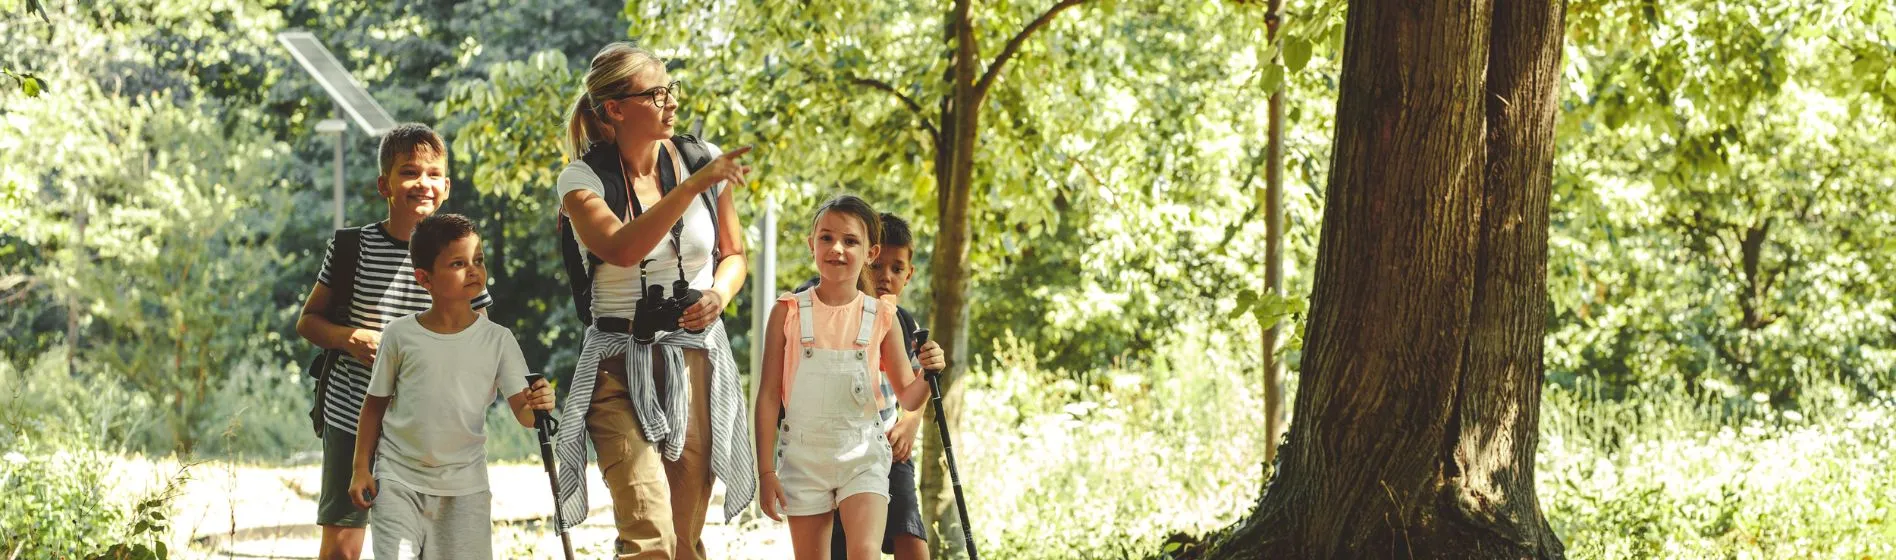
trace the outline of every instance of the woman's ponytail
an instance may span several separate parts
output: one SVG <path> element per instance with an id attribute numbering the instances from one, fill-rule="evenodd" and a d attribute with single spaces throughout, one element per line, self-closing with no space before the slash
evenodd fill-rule
<path id="1" fill-rule="evenodd" d="M 568 115 L 567 137 L 564 149 L 567 161 L 576 161 L 583 155 L 591 144 L 606 137 L 604 125 L 596 115 L 588 93 L 582 92 L 577 98 Z"/>

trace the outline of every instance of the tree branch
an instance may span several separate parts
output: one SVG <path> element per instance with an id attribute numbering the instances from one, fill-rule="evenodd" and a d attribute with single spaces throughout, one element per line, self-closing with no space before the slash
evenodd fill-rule
<path id="1" fill-rule="evenodd" d="M 852 83 L 888 92 L 896 97 L 915 114 L 921 127 L 929 133 L 931 138 L 939 140 L 940 134 L 938 130 L 925 114 L 922 108 L 914 99 L 899 91 L 888 83 L 873 79 L 853 76 L 848 78 Z"/>
<path id="2" fill-rule="evenodd" d="M 996 80 L 1008 61 L 1018 52 L 1022 44 L 1034 33 L 1044 27 L 1062 11 L 1085 3 L 1091 0 L 1061 0 L 1021 30 L 1006 43 L 1002 51 L 989 65 L 975 87 L 975 99 L 984 98 L 992 83 Z"/>
<path id="3" fill-rule="evenodd" d="M 876 79 L 860 77 L 853 74 L 844 73 L 840 77 L 853 84 L 887 92 L 898 98 L 904 106 L 913 112 L 922 128 L 929 133 L 931 141 L 939 144 L 941 135 L 938 129 L 915 100 L 888 83 Z M 831 75 L 831 73 L 822 71 L 808 65 L 797 65 L 803 72 L 818 76 Z"/>

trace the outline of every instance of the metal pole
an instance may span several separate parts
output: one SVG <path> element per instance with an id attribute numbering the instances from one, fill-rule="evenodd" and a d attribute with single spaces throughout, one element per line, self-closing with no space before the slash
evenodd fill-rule
<path id="1" fill-rule="evenodd" d="M 344 188 L 343 184 L 344 140 L 346 128 L 335 133 L 334 160 L 334 184 L 333 188 L 334 202 L 334 218 L 333 229 L 339 230 L 345 227 L 344 210 Z M 341 110 L 337 109 L 337 118 L 341 119 Z"/>
<path id="2" fill-rule="evenodd" d="M 761 374 L 768 318 L 777 295 L 775 286 L 776 220 L 774 205 L 765 197 L 763 217 L 758 224 L 759 246 L 756 265 L 752 270 L 756 271 L 756 284 L 753 290 L 754 296 L 752 335 L 751 370 L 754 376 L 750 389 L 751 403 L 756 403 L 760 384 L 755 376 Z"/>
<path id="3" fill-rule="evenodd" d="M 754 406 L 759 396 L 768 322 L 776 296 L 775 273 L 776 241 L 776 218 L 775 205 L 768 196 L 761 197 L 764 213 L 758 224 L 759 250 L 756 255 L 756 264 L 752 267 L 756 281 L 753 288 L 754 300 L 752 315 L 751 357 L 750 362 L 752 375 L 749 386 L 749 402 Z M 752 516 L 760 515 L 759 499 L 754 501 L 747 512 Z"/>

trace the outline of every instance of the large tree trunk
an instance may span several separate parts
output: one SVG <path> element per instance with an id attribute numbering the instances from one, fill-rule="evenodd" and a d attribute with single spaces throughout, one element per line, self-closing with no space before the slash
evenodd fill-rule
<path id="1" fill-rule="evenodd" d="M 1351 3 L 1348 19 L 1336 134 L 1301 380 L 1288 442 L 1280 453 L 1280 469 L 1252 514 L 1210 558 L 1560 558 L 1564 549 L 1540 512 L 1534 481 L 1545 323 L 1548 208 L 1564 5 L 1558 0 L 1475 2 L 1369 0 Z"/>

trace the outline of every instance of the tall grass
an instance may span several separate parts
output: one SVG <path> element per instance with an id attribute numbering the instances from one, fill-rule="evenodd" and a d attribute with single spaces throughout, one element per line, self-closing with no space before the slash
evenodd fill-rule
<path id="1" fill-rule="evenodd" d="M 1033 346 L 1010 335 L 1000 340 L 994 361 L 973 369 L 968 380 L 961 431 L 954 440 L 975 533 L 984 553 L 997 558 L 1148 558 L 1171 532 L 1207 532 L 1234 521 L 1255 500 L 1262 479 L 1260 442 L 1264 434 L 1261 393 L 1240 358 L 1211 349 L 1228 343 L 1216 337 L 1184 340 L 1175 354 L 1179 359 L 1141 368 L 1108 365 L 1093 371 L 1044 370 L 1038 366 Z"/>
<path id="2" fill-rule="evenodd" d="M 1776 409 L 1762 403 L 1691 397 L 1673 391 L 1636 391 L 1621 400 L 1603 400 L 1579 391 L 1550 387 L 1544 394 L 1542 439 L 1537 463 L 1539 492 L 1544 511 L 1574 558 L 1896 558 L 1896 476 L 1892 476 L 1890 449 L 1896 442 L 1896 409 L 1885 403 L 1854 403 L 1843 389 L 1822 389 L 1824 405 L 1795 410 Z"/>
<path id="3" fill-rule="evenodd" d="M 1776 408 L 1764 397 L 1690 396 L 1676 389 L 1622 388 L 1615 398 L 1550 384 L 1544 393 L 1537 471 L 1540 504 L 1572 558 L 1896 558 L 1896 475 L 1890 451 L 1896 447 L 1896 405 L 1860 400 L 1855 393 L 1823 380 L 1808 381 L 1800 409 Z M 978 541 L 997 558 L 1158 558 L 1168 534 L 1200 534 L 1221 528 L 1245 514 L 1258 496 L 1262 454 L 1262 394 L 1251 365 L 1229 355 L 1220 339 L 1184 340 L 1154 367 L 1109 366 L 1085 373 L 1039 369 L 1033 346 L 1008 336 L 994 359 L 971 372 L 957 451 Z"/>
<path id="4" fill-rule="evenodd" d="M 1896 406 L 1814 379 L 1803 389 L 1800 409 L 1777 408 L 1764 397 L 1688 396 L 1675 388 L 1623 387 L 1610 396 L 1551 384 L 1544 392 L 1537 472 L 1540 504 L 1572 558 L 1896 558 L 1896 471 L 1890 466 L 1896 441 Z M 1213 532 L 1242 517 L 1256 500 L 1262 480 L 1263 407 L 1254 354 L 1229 349 L 1248 346 L 1215 334 L 1175 337 L 1154 364 L 1104 364 L 1087 372 L 1041 368 L 1036 347 L 1010 335 L 999 341 L 997 354 L 970 369 L 956 451 L 976 538 L 990 558 L 1158 558 L 1169 535 Z M 0 362 L 7 430 L 0 434 L 0 479 L 12 497 L 33 500 L 0 508 L 0 524 L 17 537 L 78 521 L 66 515 L 113 481 L 69 462 L 103 468 L 109 455 L 142 447 L 109 438 L 147 433 L 135 411 L 161 403 L 108 385 L 88 387 L 64 375 L 63 361 L 47 357 L 17 371 Z M 214 395 L 232 413 L 204 449 L 222 462 L 270 461 L 316 445 L 301 416 L 308 399 L 290 371 L 259 368 Z M 507 463 L 537 459 L 533 435 L 498 407 L 489 413 L 489 458 Z M 59 534 L 74 549 L 98 545 L 94 530 L 121 535 L 125 508 L 104 525 Z"/>

